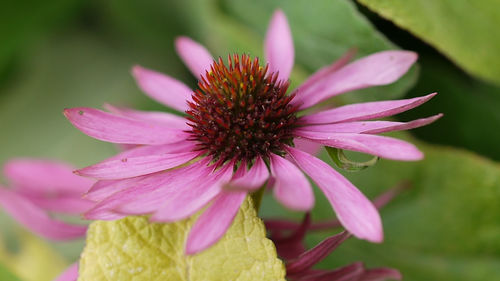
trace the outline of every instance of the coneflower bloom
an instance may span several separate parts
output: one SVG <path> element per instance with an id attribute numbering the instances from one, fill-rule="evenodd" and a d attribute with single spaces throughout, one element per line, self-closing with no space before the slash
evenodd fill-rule
<path id="1" fill-rule="evenodd" d="M 300 116 L 303 111 L 333 96 L 353 90 L 392 83 L 404 74 L 417 59 L 416 53 L 405 51 L 385 51 L 348 63 L 350 55 L 318 71 L 296 89 L 288 93 L 289 77 L 294 62 L 294 49 L 289 25 L 283 12 L 277 11 L 272 18 L 265 42 L 266 64 L 261 65 L 258 59 L 245 55 L 230 55 L 226 63 L 221 59 L 214 60 L 204 47 L 188 38 L 182 37 L 176 40 L 177 51 L 187 66 L 199 80 L 198 88 L 193 91 L 181 82 L 171 77 L 137 66 L 133 68 L 133 74 L 140 88 L 150 97 L 170 107 L 186 113 L 185 117 L 159 112 L 146 112 L 109 106 L 107 112 L 91 108 L 68 108 L 63 112 L 72 124 L 87 135 L 103 141 L 137 146 L 102 162 L 77 171 L 78 174 L 99 180 L 86 196 L 98 203 L 85 215 L 89 219 L 117 219 L 127 215 L 150 214 L 151 221 L 171 222 L 187 218 L 206 207 L 190 231 L 186 245 L 186 253 L 192 254 L 209 247 L 221 237 L 230 225 L 246 195 L 260 188 L 272 177 L 274 183 L 273 192 L 278 201 L 290 209 L 306 211 L 313 207 L 314 198 L 311 186 L 304 173 L 308 175 L 326 195 L 343 226 L 356 237 L 375 242 L 383 241 L 381 220 L 375 207 L 355 186 L 324 162 L 294 145 L 298 140 L 366 153 L 389 159 L 409 161 L 422 159 L 423 155 L 414 145 L 397 139 L 375 134 L 418 127 L 434 122 L 440 115 L 405 123 L 385 121 L 362 121 L 390 116 L 415 107 L 430 99 L 434 94 L 412 99 L 354 104 Z"/>
<path id="2" fill-rule="evenodd" d="M 87 227 L 83 225 L 70 224 L 51 218 L 50 213 L 56 213 L 74 215 L 81 214 L 90 208 L 94 202 L 81 198 L 83 194 L 93 185 L 94 181 L 74 175 L 72 166 L 59 162 L 37 159 L 12 159 L 4 165 L 4 175 L 10 184 L 10 188 L 0 186 L 0 206 L 18 222 L 37 235 L 53 240 L 65 240 L 79 238 L 85 235 Z"/>

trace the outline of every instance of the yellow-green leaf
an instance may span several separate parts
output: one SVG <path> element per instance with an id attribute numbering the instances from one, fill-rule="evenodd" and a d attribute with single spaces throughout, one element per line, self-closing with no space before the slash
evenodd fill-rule
<path id="1" fill-rule="evenodd" d="M 87 237 L 87 244 L 83 252 L 80 264 L 80 274 L 79 281 L 97 281 L 101 280 L 140 281 L 166 280 L 187 281 L 234 280 L 243 281 L 247 280 L 272 281 L 284 280 L 285 270 L 282 262 L 277 257 L 275 246 L 265 235 L 265 229 L 261 220 L 257 216 L 249 197 L 243 204 L 231 227 L 223 238 L 215 245 L 202 253 L 192 256 L 184 256 L 184 245 L 189 230 L 196 218 L 169 224 L 159 224 L 149 223 L 146 217 L 128 217 L 122 220 L 106 222 L 98 221 L 91 224 Z"/>
<path id="2" fill-rule="evenodd" d="M 8 250 L 4 245 L 0 243 L 0 263 L 13 274 L 15 274 L 20 280 L 29 281 L 48 281 L 52 280 L 62 272 L 67 267 L 67 262 L 45 242 L 39 238 L 31 234 L 24 231 L 19 231 L 17 234 L 19 249 L 14 253 Z M 0 280 L 4 280 L 5 276 L 0 275 L 1 279 Z"/>

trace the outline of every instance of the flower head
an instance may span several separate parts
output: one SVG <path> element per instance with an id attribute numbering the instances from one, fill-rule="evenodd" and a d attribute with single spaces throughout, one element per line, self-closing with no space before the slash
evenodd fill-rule
<path id="1" fill-rule="evenodd" d="M 147 112 L 108 106 L 110 113 L 90 108 L 65 109 L 64 113 L 71 123 L 89 136 L 105 141 L 136 146 L 100 163 L 77 171 L 81 175 L 99 179 L 86 197 L 97 202 L 93 209 L 86 213 L 88 219 L 115 219 L 134 214 L 150 214 L 153 221 L 170 222 L 186 218 L 206 207 L 191 230 L 185 250 L 190 254 L 203 250 L 217 241 L 225 233 L 246 195 L 262 187 L 271 178 L 274 196 L 286 207 L 307 212 L 314 206 L 314 196 L 305 172 L 326 195 L 341 222 L 348 231 L 359 238 L 375 242 L 383 241 L 381 220 L 375 207 L 357 188 L 327 164 L 307 152 L 306 147 L 321 145 L 362 152 L 389 159 L 409 161 L 422 159 L 423 155 L 415 146 L 406 142 L 375 134 L 418 127 L 434 122 L 440 115 L 405 123 L 385 121 L 363 121 L 390 116 L 415 107 L 430 99 L 434 94 L 414 99 L 353 104 L 301 116 L 297 113 L 333 96 L 353 90 L 392 83 L 405 73 L 417 58 L 416 54 L 406 51 L 384 51 L 350 63 L 351 53 L 315 73 L 300 86 L 288 94 L 289 76 L 293 66 L 294 52 L 291 34 L 284 12 L 276 11 L 272 19 L 265 42 L 265 65 L 247 55 L 229 55 L 227 64 L 221 59 L 214 60 L 204 47 L 188 38 L 182 37 L 176 40 L 177 51 L 188 67 L 199 80 L 198 87 L 194 92 L 181 82 L 171 77 L 137 66 L 133 68 L 133 73 L 141 89 L 152 98 L 170 107 L 188 113 L 185 117 L 159 112 Z"/>

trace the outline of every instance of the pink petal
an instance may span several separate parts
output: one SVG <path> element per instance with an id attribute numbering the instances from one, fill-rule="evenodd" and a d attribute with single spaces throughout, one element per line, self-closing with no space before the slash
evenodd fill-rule
<path id="1" fill-rule="evenodd" d="M 264 162 L 260 156 L 255 161 L 254 165 L 249 169 L 251 170 L 246 171 L 246 165 L 242 165 L 239 170 L 244 171 L 243 175 L 237 178 L 230 181 L 226 187 L 227 188 L 233 190 L 243 190 L 252 191 L 262 187 L 264 183 L 268 180 L 269 176 L 269 172 Z"/>
<path id="2" fill-rule="evenodd" d="M 344 67 L 321 80 L 313 87 L 309 89 L 310 95 L 298 95 L 292 101 L 294 104 L 299 105 L 301 109 L 307 108 L 336 95 L 346 92 L 369 87 L 389 84 L 394 82 L 407 72 L 416 60 L 418 56 L 414 53 L 409 51 L 384 51 L 376 53 L 358 60 Z"/>
<path id="3" fill-rule="evenodd" d="M 144 214 L 153 212 L 163 206 L 165 201 L 169 198 L 172 193 L 179 193 L 188 188 L 191 183 L 198 179 L 206 177 L 211 172 L 213 168 L 206 166 L 210 160 L 203 159 L 188 166 L 173 170 L 166 173 L 164 172 L 133 178 L 117 181 L 111 181 L 103 183 L 101 188 L 95 191 L 94 196 L 101 198 L 99 203 L 95 205 L 93 209 L 87 212 L 84 216 L 88 219 L 103 219 L 102 215 L 107 217 L 110 210 L 117 211 L 127 214 Z"/>
<path id="4" fill-rule="evenodd" d="M 315 155 L 321 150 L 322 146 L 322 145 L 312 141 L 305 139 L 299 138 L 295 138 L 294 141 L 295 147 L 300 150 L 304 151 L 310 154 Z"/>
<path id="5" fill-rule="evenodd" d="M 208 248 L 214 244 L 224 235 L 234 219 L 242 203 L 246 197 L 246 192 L 222 192 L 213 203 L 198 219 L 192 228 L 187 239 L 186 246 L 186 254 L 192 255 L 202 251 Z"/>
<path id="6" fill-rule="evenodd" d="M 77 261 L 71 265 L 62 273 L 53 281 L 77 281 L 78 277 L 78 270 L 79 262 Z"/>
<path id="7" fill-rule="evenodd" d="M 165 154 L 173 154 L 183 152 L 192 151 L 195 147 L 196 143 L 189 141 L 185 140 L 179 142 L 167 144 L 159 145 L 152 145 L 138 146 L 122 152 L 115 155 L 106 160 L 120 160 L 124 158 L 128 158 L 146 156 Z"/>
<path id="8" fill-rule="evenodd" d="M 193 181 L 181 191 L 171 195 L 161 208 L 152 215 L 150 220 L 157 222 L 172 222 L 187 218 L 199 210 L 213 199 L 222 191 L 222 187 L 230 180 L 233 172 L 233 164 L 228 164 L 215 174 L 217 175 L 209 176 L 200 176 L 197 181 Z"/>
<path id="9" fill-rule="evenodd" d="M 167 126 L 156 124 L 149 122 L 123 117 L 92 108 L 72 108 L 70 109 L 65 109 L 64 113 L 68 120 L 77 128 L 86 134 L 97 139 L 114 143 L 139 144 L 149 144 L 154 145 L 172 143 L 185 140 L 188 135 L 181 130 L 171 128 Z"/>
<path id="10" fill-rule="evenodd" d="M 313 125 L 301 127 L 296 131 L 324 132 L 326 133 L 330 132 L 335 133 L 355 133 L 376 134 L 395 131 L 413 129 L 427 125 L 435 121 L 443 116 L 441 113 L 430 117 L 415 120 L 408 122 L 377 121 L 360 121 L 340 123 L 317 125 Z"/>
<path id="11" fill-rule="evenodd" d="M 315 141 L 324 145 L 342 149 L 356 151 L 374 155 L 384 158 L 396 160 L 411 161 L 422 160 L 423 154 L 414 145 L 407 142 L 389 137 L 366 134 L 344 133 L 328 133 L 322 132 L 296 131 L 295 135 Z"/>
<path id="12" fill-rule="evenodd" d="M 378 212 L 374 205 L 353 185 L 346 179 L 328 165 L 320 160 L 306 153 L 290 147 L 286 148 L 293 159 L 302 170 L 307 173 L 323 192 L 331 204 L 336 213 L 338 218 L 344 227 L 355 236 L 361 239 L 365 239 L 372 242 L 382 242 L 383 238 L 383 233 L 381 220 Z"/>
<path id="13" fill-rule="evenodd" d="M 75 171 L 79 175 L 104 180 L 120 179 L 139 176 L 161 171 L 176 167 L 185 163 L 191 160 L 197 156 L 200 152 L 185 152 L 183 153 L 178 153 L 131 157 L 114 160 L 107 160 L 91 166 Z"/>
<path id="14" fill-rule="evenodd" d="M 288 80 L 294 63 L 294 50 L 293 41 L 289 25 L 286 16 L 280 9 L 274 12 L 268 29 L 265 41 L 265 56 L 269 64 L 269 71 L 272 73 L 279 72 L 279 79 L 284 80 Z"/>
<path id="15" fill-rule="evenodd" d="M 356 52 L 356 49 L 352 49 L 347 52 L 340 58 L 330 65 L 324 67 L 315 72 L 314 74 L 308 77 L 306 81 L 301 84 L 298 88 L 293 91 L 297 95 L 307 95 L 312 94 L 308 90 L 321 80 L 329 75 L 345 66 L 354 56 Z"/>
<path id="16" fill-rule="evenodd" d="M 173 78 L 161 73 L 138 66 L 133 66 L 132 73 L 140 89 L 150 97 L 155 100 L 167 106 L 183 112 L 188 109 L 187 100 L 191 100 L 192 90 L 183 83 Z"/>
<path id="17" fill-rule="evenodd" d="M 47 194 L 81 194 L 88 190 L 94 182 L 92 180 L 76 176 L 71 172 L 75 169 L 68 164 L 56 161 L 25 158 L 11 159 L 4 165 L 4 174 L 16 190 L 24 190 L 28 192 L 40 195 Z"/>
<path id="18" fill-rule="evenodd" d="M 299 119 L 299 122 L 303 124 L 320 124 L 333 123 L 364 120 L 381 118 L 394 115 L 414 108 L 426 102 L 436 95 L 438 93 L 433 93 L 426 96 L 408 99 L 362 103 L 347 105 L 336 108 L 315 113 L 304 116 Z"/>
<path id="19" fill-rule="evenodd" d="M 197 79 L 204 75 L 206 71 L 210 71 L 210 67 L 213 62 L 213 58 L 209 51 L 205 47 L 198 43 L 187 37 L 178 37 L 175 41 L 175 45 L 177 52 L 186 65 Z"/>
<path id="20" fill-rule="evenodd" d="M 276 198 L 285 206 L 291 209 L 303 211 L 308 211 L 314 206 L 314 195 L 309 182 L 300 169 L 286 159 L 272 153 L 270 158 L 271 162 L 271 171 L 276 181 L 275 182 L 273 191 Z"/>
<path id="21" fill-rule="evenodd" d="M 86 200 L 74 195 L 68 195 L 48 196 L 35 196 L 32 194 L 23 194 L 23 196 L 34 204 L 38 207 L 47 211 L 55 212 L 63 214 L 69 214 L 78 215 L 86 211 L 92 207 L 94 203 L 90 200 Z"/>
<path id="22" fill-rule="evenodd" d="M 109 104 L 105 104 L 103 107 L 112 113 L 135 119 L 151 122 L 156 122 L 161 125 L 165 125 L 172 128 L 181 129 L 185 130 L 191 128 L 186 124 L 187 119 L 183 117 L 168 113 L 164 112 L 150 111 L 143 111 L 135 110 L 123 107 L 119 107 L 113 106 Z"/>
<path id="23" fill-rule="evenodd" d="M 41 209 L 25 198 L 20 195 L 1 187 L 0 188 L 0 203 L 5 210 L 22 225 L 33 232 L 48 239 L 59 240 L 67 240 L 82 237 L 85 235 L 87 227 L 82 225 L 73 225 L 54 220 L 47 215 L 44 210 Z"/>

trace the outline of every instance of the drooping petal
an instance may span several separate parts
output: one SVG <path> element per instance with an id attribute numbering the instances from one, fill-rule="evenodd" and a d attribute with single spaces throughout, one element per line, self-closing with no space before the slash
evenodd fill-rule
<path id="1" fill-rule="evenodd" d="M 210 207 L 208 207 L 198 219 L 192 228 L 187 239 L 186 246 L 186 254 L 190 255 L 195 254 L 206 249 L 217 242 L 224 234 L 230 226 L 246 196 L 246 192 L 240 192 L 234 191 L 230 192 L 224 191 L 218 196 Z"/>
<path id="2" fill-rule="evenodd" d="M 77 281 L 78 277 L 78 270 L 79 262 L 77 261 L 71 265 L 54 280 L 55 281 Z"/>
<path id="3" fill-rule="evenodd" d="M 301 171 L 293 164 L 284 158 L 274 154 L 271 154 L 270 161 L 271 159 L 271 171 L 275 179 L 275 182 L 273 192 L 275 197 L 285 206 L 291 209 L 303 211 L 308 211 L 314 206 L 314 195 L 310 183 Z"/>
<path id="4" fill-rule="evenodd" d="M 222 187 L 230 181 L 233 171 L 233 164 L 231 163 L 225 166 L 213 176 L 201 177 L 196 181 L 191 182 L 183 191 L 172 194 L 162 207 L 151 216 L 151 221 L 162 222 L 171 222 L 187 218 L 199 210 L 217 196 L 222 191 Z"/>
<path id="5" fill-rule="evenodd" d="M 269 64 L 269 72 L 279 72 L 279 79 L 284 80 L 288 80 L 294 63 L 294 50 L 293 41 L 289 25 L 286 16 L 281 10 L 275 11 L 270 23 L 266 36 L 265 43 L 265 56 Z"/>
<path id="6" fill-rule="evenodd" d="M 394 82 L 407 72 L 411 65 L 416 61 L 417 57 L 415 53 L 408 51 L 383 51 L 363 58 L 351 63 L 321 80 L 314 86 L 309 89 L 310 95 L 298 95 L 292 100 L 292 104 L 299 105 L 301 109 L 307 108 L 336 95 L 346 92 L 369 87 L 389 84 Z"/>
<path id="7" fill-rule="evenodd" d="M 107 160 L 91 166 L 75 171 L 79 175 L 103 180 L 121 179 L 139 176 L 161 171 L 176 167 L 185 163 L 191 160 L 197 156 L 200 152 L 185 152 L 179 153 L 154 155 L 122 158 L 115 160 Z"/>
<path id="8" fill-rule="evenodd" d="M 359 238 L 374 242 L 381 242 L 383 239 L 383 233 L 381 220 L 378 212 L 374 205 L 353 185 L 345 178 L 328 165 L 315 157 L 299 150 L 287 146 L 287 150 L 300 168 L 307 173 L 323 192 L 331 204 L 336 213 L 338 218 L 344 227 L 355 236 Z"/>
<path id="9" fill-rule="evenodd" d="M 153 212 L 162 206 L 172 193 L 181 192 L 196 178 L 202 178 L 208 174 L 211 169 L 205 165 L 209 162 L 204 159 L 187 166 L 167 172 L 161 172 L 150 175 L 132 178 L 116 181 L 110 181 L 102 183 L 99 188 L 94 191 L 92 197 L 96 197 L 100 200 L 92 209 L 85 213 L 85 218 L 90 219 L 105 219 L 101 216 L 106 216 L 110 210 L 115 211 L 119 208 L 121 213 L 130 214 L 144 214 Z"/>
<path id="10" fill-rule="evenodd" d="M 13 187 L 17 190 L 24 190 L 36 194 L 62 194 L 81 194 L 88 190 L 93 184 L 92 180 L 80 177 L 73 174 L 74 167 L 62 162 L 47 160 L 23 158 L 9 160 L 4 167 L 4 173 Z"/>
<path id="11" fill-rule="evenodd" d="M 65 109 L 64 113 L 68 120 L 77 128 L 86 134 L 99 140 L 115 143 L 138 144 L 146 144 L 157 145 L 178 142 L 186 139 L 187 134 L 181 130 L 145 121 L 132 119 L 116 115 L 92 108 L 72 108 L 70 109 Z"/>
<path id="12" fill-rule="evenodd" d="M 186 129 L 190 128 L 186 122 L 186 118 L 172 114 L 164 112 L 152 111 L 141 111 L 128 108 L 122 107 L 113 106 L 109 104 L 104 104 L 104 108 L 112 113 L 135 119 L 151 122 L 156 122 L 161 125 L 166 125 L 172 128 L 182 129 Z"/>
<path id="13" fill-rule="evenodd" d="M 213 62 L 213 58 L 209 51 L 205 47 L 191 39 L 187 37 L 178 37 L 175 41 L 176 50 L 180 57 L 196 78 L 199 78 L 205 74 L 205 72 L 210 70 L 210 66 Z"/>
<path id="14" fill-rule="evenodd" d="M 22 196 L 4 188 L 0 187 L 0 205 L 17 221 L 25 227 L 35 233 L 46 238 L 56 240 L 67 240 L 82 237 L 85 235 L 87 227 L 82 225 L 72 225 L 50 218 L 45 211 L 39 208 Z"/>
<path id="15" fill-rule="evenodd" d="M 389 137 L 366 134 L 344 133 L 328 133 L 322 132 L 296 131 L 295 135 L 315 141 L 324 145 L 342 149 L 356 151 L 394 160 L 411 161 L 421 160 L 423 157 L 423 153 L 417 149 L 414 145 L 404 141 Z"/>
<path id="16" fill-rule="evenodd" d="M 255 161 L 254 165 L 249 169 L 251 170 L 246 171 L 246 167 L 243 166 L 239 169 L 244 171 L 243 175 L 237 178 L 230 181 L 225 188 L 237 190 L 243 190 L 252 191 L 262 187 L 264 183 L 268 180 L 269 176 L 269 172 L 264 162 L 260 156 Z"/>
<path id="17" fill-rule="evenodd" d="M 329 133 L 327 132 L 338 133 L 354 133 L 375 134 L 403 130 L 409 130 L 427 125 L 435 121 L 443 116 L 441 113 L 427 118 L 423 118 L 407 122 L 378 121 L 360 121 L 337 123 L 332 124 L 312 125 L 301 127 L 297 130 L 300 131 L 322 132 Z"/>
<path id="18" fill-rule="evenodd" d="M 312 94 L 308 91 L 312 87 L 322 79 L 326 77 L 330 74 L 338 70 L 346 65 L 354 56 L 356 52 L 356 49 L 352 49 L 347 52 L 340 58 L 331 64 L 322 68 L 317 71 L 312 75 L 308 77 L 306 81 L 301 84 L 300 86 L 295 89 L 293 93 L 297 95 L 307 95 Z"/>
<path id="19" fill-rule="evenodd" d="M 167 106 L 183 112 L 188 108 L 187 100 L 191 99 L 192 90 L 183 83 L 173 78 L 161 73 L 138 66 L 134 66 L 132 69 L 132 73 L 140 89 L 150 97 L 155 100 Z"/>
<path id="20" fill-rule="evenodd" d="M 433 93 L 425 96 L 409 99 L 382 101 L 362 103 L 347 105 L 307 115 L 300 118 L 299 121 L 302 124 L 323 124 L 343 122 L 365 120 L 381 118 L 391 116 L 414 108 L 426 102 L 436 95 L 438 93 Z"/>

